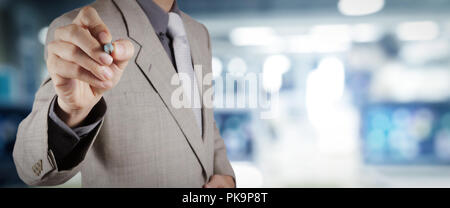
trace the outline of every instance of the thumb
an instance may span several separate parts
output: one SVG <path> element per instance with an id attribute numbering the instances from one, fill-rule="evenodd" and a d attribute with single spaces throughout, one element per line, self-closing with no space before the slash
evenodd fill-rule
<path id="1" fill-rule="evenodd" d="M 215 180 L 211 180 L 211 181 L 204 185 L 203 188 L 218 188 L 219 187 L 218 184 L 216 184 Z"/>
<path id="2" fill-rule="evenodd" d="M 114 61 L 114 62 L 119 68 L 123 70 L 126 66 L 127 65 L 129 60 L 133 57 L 134 53 L 134 47 L 132 43 L 128 40 L 121 39 L 116 41 L 112 43 L 114 47 L 114 49 L 111 55 L 113 57 Z"/>

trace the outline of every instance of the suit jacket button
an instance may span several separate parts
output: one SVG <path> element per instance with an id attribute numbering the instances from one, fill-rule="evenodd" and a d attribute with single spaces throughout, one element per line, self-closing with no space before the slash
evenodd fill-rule
<path id="1" fill-rule="evenodd" d="M 41 174 L 42 168 L 42 160 L 40 160 L 32 166 L 32 169 L 34 173 L 38 176 Z"/>

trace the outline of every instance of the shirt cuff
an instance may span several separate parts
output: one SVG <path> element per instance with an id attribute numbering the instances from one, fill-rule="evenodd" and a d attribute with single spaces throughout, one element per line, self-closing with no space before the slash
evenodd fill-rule
<path id="1" fill-rule="evenodd" d="M 71 128 L 67 125 L 60 119 L 56 113 L 55 108 L 58 106 L 54 106 L 57 104 L 57 96 L 55 96 L 52 101 L 50 105 L 49 116 L 55 124 L 67 133 L 77 138 L 78 140 L 83 137 L 90 133 L 101 121 L 103 119 L 105 112 L 106 114 L 106 105 L 104 105 L 105 107 L 100 106 L 98 106 L 102 104 L 103 98 L 97 103 L 91 111 L 88 116 L 83 123 L 81 127 Z M 101 112 L 96 112 L 96 111 L 100 111 Z"/>
<path id="2" fill-rule="evenodd" d="M 74 128 L 70 128 L 65 122 L 60 119 L 56 113 L 57 103 L 57 96 L 55 96 L 51 102 L 49 111 L 48 138 L 49 149 L 51 149 L 54 154 L 56 161 L 62 161 L 75 147 L 81 140 L 86 138 L 101 122 L 106 112 L 106 104 L 103 98 L 93 107 L 91 111 L 81 125 L 81 126 Z"/>

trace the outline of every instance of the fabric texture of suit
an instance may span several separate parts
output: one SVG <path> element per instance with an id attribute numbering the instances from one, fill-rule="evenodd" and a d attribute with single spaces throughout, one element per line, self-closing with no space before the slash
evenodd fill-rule
<path id="1" fill-rule="evenodd" d="M 212 175 L 217 174 L 235 176 L 226 154 L 225 145 L 214 122 L 213 109 L 203 106 L 202 110 L 203 124 L 203 132 L 198 128 L 192 108 L 175 108 L 171 102 L 172 93 L 180 87 L 170 83 L 176 72 L 148 19 L 136 1 L 124 0 L 99 0 L 92 4 L 110 30 L 114 39 L 122 38 L 130 40 L 135 48 L 135 54 L 129 63 L 116 87 L 104 94 L 103 99 L 107 106 L 105 117 L 96 129 L 92 140 L 82 148 L 77 149 L 79 161 L 74 161 L 74 167 L 68 170 L 59 170 L 52 152 L 48 147 L 48 117 L 50 104 L 56 94 L 51 79 L 46 80 L 37 92 L 32 111 L 28 117 L 20 124 L 13 153 L 14 159 L 20 178 L 29 185 L 55 185 L 63 183 L 81 171 L 83 187 L 200 187 L 206 183 Z M 201 71 L 196 71 L 198 77 L 211 73 L 211 49 L 208 30 L 202 25 L 181 11 L 181 16 L 186 30 L 191 50 L 193 65 L 203 66 Z M 80 10 L 75 10 L 61 16 L 51 23 L 48 33 L 47 42 L 52 41 L 54 30 L 58 27 L 70 24 Z M 211 85 L 203 85 L 203 92 L 209 89 Z"/>

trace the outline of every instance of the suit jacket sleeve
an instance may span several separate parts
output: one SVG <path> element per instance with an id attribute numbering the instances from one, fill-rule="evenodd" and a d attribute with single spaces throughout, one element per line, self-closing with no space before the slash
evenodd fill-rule
<path id="1" fill-rule="evenodd" d="M 224 142 L 224 141 L 220 135 L 220 132 L 215 123 L 214 124 L 214 129 L 215 127 L 214 134 L 214 174 L 226 175 L 231 176 L 236 180 L 236 178 L 233 169 L 227 156 L 226 149 Z"/>
<path id="2" fill-rule="evenodd" d="M 214 174 L 227 175 L 231 176 L 236 180 L 234 172 L 227 155 L 226 149 L 223 138 L 221 137 L 220 132 L 215 123 L 214 121 Z M 204 25 L 202 25 L 207 35 L 209 52 L 211 57 L 212 53 L 211 44 L 209 33 L 207 29 Z"/>
<path id="3" fill-rule="evenodd" d="M 67 170 L 73 167 L 73 157 L 69 161 L 70 156 L 79 155 L 79 159 L 86 153 L 82 151 L 74 151 L 80 145 L 87 144 L 82 140 L 92 140 L 94 135 L 93 132 L 100 124 L 106 112 L 106 104 L 103 98 L 95 105 L 81 126 L 72 129 L 59 118 L 55 111 L 58 106 L 57 101 L 57 97 L 56 95 L 50 105 L 48 123 L 48 147 L 52 152 L 55 158 L 59 170 Z"/>
<path id="4" fill-rule="evenodd" d="M 49 111 L 52 101 L 56 94 L 51 79 L 47 79 L 41 86 L 35 96 L 35 100 L 33 104 L 32 112 L 20 123 L 13 152 L 14 161 L 19 176 L 27 185 L 57 185 L 65 182 L 78 173 L 87 150 L 95 139 L 101 127 L 103 121 L 94 129 L 90 135 L 93 139 L 84 141 L 76 147 L 79 152 L 76 156 L 69 154 L 67 158 L 77 158 L 77 160 L 73 160 L 70 168 L 63 170 L 59 169 L 53 152 L 49 147 L 49 135 L 48 131 L 49 127 Z M 60 17 L 53 21 L 49 28 L 47 38 L 47 43 L 53 40 L 53 35 L 55 28 L 71 23 L 77 12 L 75 10 Z M 47 58 L 47 53 L 45 50 L 45 58 Z"/>

